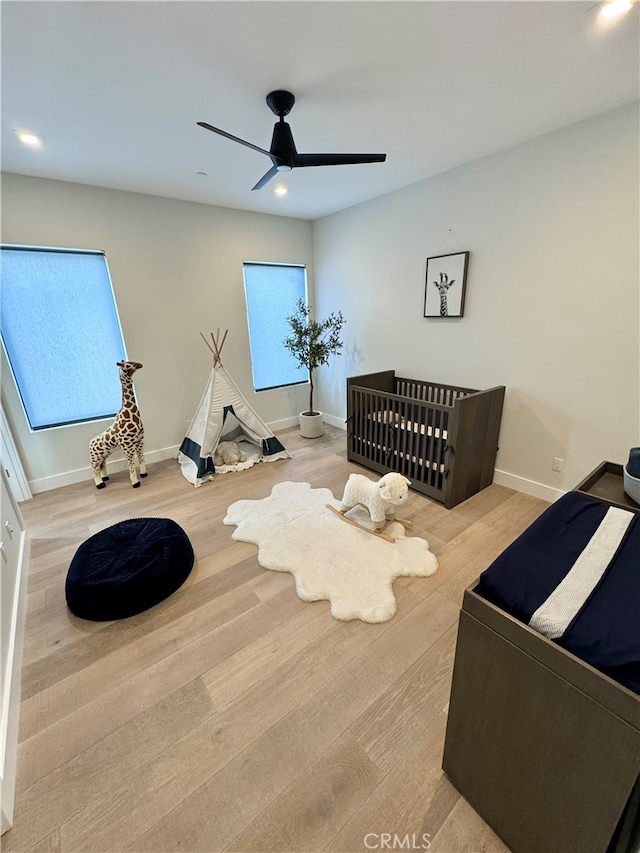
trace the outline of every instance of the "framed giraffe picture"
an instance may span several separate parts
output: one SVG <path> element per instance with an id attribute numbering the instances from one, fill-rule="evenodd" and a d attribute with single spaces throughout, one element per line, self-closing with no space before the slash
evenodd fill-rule
<path id="1" fill-rule="evenodd" d="M 463 316 L 469 255 L 467 251 L 458 253 L 436 256 L 427 258 L 424 309 L 424 316 L 430 318 L 444 318 L 449 317 L 458 318 Z"/>

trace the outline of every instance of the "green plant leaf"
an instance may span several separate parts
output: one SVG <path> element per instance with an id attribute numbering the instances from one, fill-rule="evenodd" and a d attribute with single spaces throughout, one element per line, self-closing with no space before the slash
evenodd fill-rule
<path id="1" fill-rule="evenodd" d="M 292 332 L 284 338 L 283 345 L 295 358 L 299 366 L 307 369 L 309 373 L 310 389 L 309 411 L 313 411 L 313 372 L 318 366 L 327 364 L 330 356 L 335 354 L 339 355 L 343 345 L 340 339 L 340 334 L 345 322 L 341 311 L 333 312 L 324 320 L 316 321 L 311 316 L 310 308 L 306 305 L 303 299 L 298 299 L 295 313 L 286 318 Z"/>

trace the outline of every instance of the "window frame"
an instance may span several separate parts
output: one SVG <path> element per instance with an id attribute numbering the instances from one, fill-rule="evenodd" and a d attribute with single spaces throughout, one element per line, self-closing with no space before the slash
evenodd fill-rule
<path id="1" fill-rule="evenodd" d="M 245 273 L 245 268 L 249 266 L 270 267 L 278 267 L 292 269 L 302 269 L 304 273 L 304 302 L 307 307 L 309 303 L 307 265 L 302 263 L 277 262 L 248 260 L 243 260 L 243 278 L 247 326 L 249 341 L 252 381 L 254 393 L 259 393 L 284 388 L 288 388 L 303 385 L 308 385 L 310 381 L 309 377 L 291 382 L 286 382 L 266 387 L 256 388 L 254 365 L 254 358 L 252 346 L 249 304 L 247 298 L 247 283 Z M 295 307 L 290 310 L 293 312 Z"/>

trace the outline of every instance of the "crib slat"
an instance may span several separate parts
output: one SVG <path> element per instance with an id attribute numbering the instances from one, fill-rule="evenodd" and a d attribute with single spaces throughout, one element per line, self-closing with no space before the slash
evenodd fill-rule
<path id="1" fill-rule="evenodd" d="M 428 480 L 434 488 L 438 488 L 437 478 L 434 477 L 434 463 L 437 458 L 438 450 L 438 443 L 437 439 L 439 427 L 440 414 L 440 410 L 432 407 L 428 414 L 428 418 L 430 426 L 430 431 L 428 451 L 428 458 L 424 461 L 428 471 Z"/>
<path id="2" fill-rule="evenodd" d="M 372 418 L 374 451 L 374 456 L 379 465 L 385 464 L 383 443 L 382 438 L 382 425 L 379 417 Z M 374 408 L 376 412 L 380 413 L 383 400 L 384 399 L 377 394 L 374 398 Z"/>
<path id="3" fill-rule="evenodd" d="M 415 404 L 411 403 L 408 407 L 408 419 L 406 425 L 405 431 L 407 435 L 407 472 L 406 476 L 410 478 L 420 479 L 415 461 L 416 449 L 415 434 L 412 427 L 416 416 Z"/>
<path id="4" fill-rule="evenodd" d="M 405 476 L 410 477 L 410 471 L 408 462 L 409 458 L 408 434 L 407 429 L 402 427 L 408 419 L 408 407 L 406 403 L 402 403 L 402 417 L 398 431 L 398 455 L 397 470 Z"/>
<path id="5" fill-rule="evenodd" d="M 370 416 L 372 407 L 371 403 L 372 399 L 371 393 L 369 392 L 365 394 L 365 411 L 367 415 L 365 428 L 366 444 L 366 454 L 371 460 L 375 459 L 373 452 L 373 424 Z"/>
<path id="6" fill-rule="evenodd" d="M 364 395 L 362 391 L 356 390 L 356 398 L 355 403 L 357 407 L 358 440 L 358 452 L 365 455 L 363 446 L 366 441 L 365 428 L 365 406 Z"/>

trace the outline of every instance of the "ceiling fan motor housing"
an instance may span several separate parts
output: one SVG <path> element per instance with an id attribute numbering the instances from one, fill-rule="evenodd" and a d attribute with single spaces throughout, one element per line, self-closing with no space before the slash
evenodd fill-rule
<path id="1" fill-rule="evenodd" d="M 287 171 L 293 168 L 295 156 L 297 152 L 290 127 L 288 123 L 281 120 L 274 125 L 274 127 L 270 150 L 270 154 L 278 160 L 277 166 L 279 171 Z"/>

